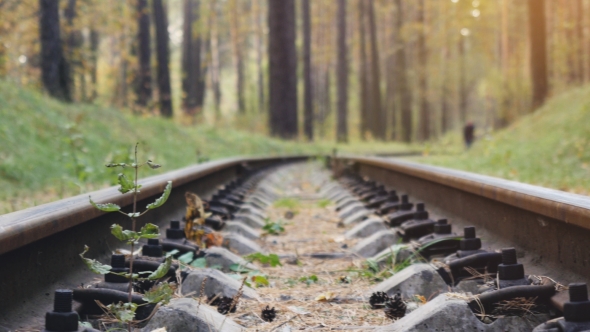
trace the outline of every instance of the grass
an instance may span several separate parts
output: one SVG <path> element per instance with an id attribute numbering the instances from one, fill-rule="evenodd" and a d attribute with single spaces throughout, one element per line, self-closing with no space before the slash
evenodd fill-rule
<path id="1" fill-rule="evenodd" d="M 289 197 L 283 197 L 285 198 L 281 198 L 274 202 L 273 206 L 279 208 L 287 208 L 291 210 L 298 210 L 301 204 L 301 203 L 298 199 Z"/>
<path id="2" fill-rule="evenodd" d="M 429 151 L 438 151 L 443 155 L 432 155 L 425 158 L 416 158 L 417 161 L 499 177 L 582 194 L 590 194 L 590 85 L 581 88 L 573 89 L 550 100 L 541 108 L 535 112 L 520 119 L 512 125 L 491 135 L 480 137 L 468 152 L 463 151 L 461 137 L 458 133 L 450 134 L 430 147 Z"/>
<path id="3" fill-rule="evenodd" d="M 395 143 L 355 142 L 346 145 L 325 141 L 317 143 L 308 143 L 300 141 L 285 141 L 268 137 L 263 132 L 238 130 L 228 126 L 215 127 L 205 124 L 185 126 L 178 123 L 183 121 L 180 116 L 172 120 L 151 116 L 134 116 L 128 111 L 99 105 L 62 103 L 34 90 L 24 89 L 6 81 L 0 80 L 0 176 L 0 214 L 22 209 L 112 185 L 116 175 L 116 170 L 104 168 L 104 163 L 129 161 L 134 143 L 139 142 L 140 159 L 150 159 L 164 166 L 151 174 L 169 171 L 196 163 L 198 158 L 211 160 L 239 155 L 330 154 L 334 147 L 343 152 L 362 153 L 406 151 L 408 147 Z M 265 127 L 259 123 L 266 121 L 263 116 L 257 115 L 247 121 L 258 121 L 256 128 Z"/>
<path id="4" fill-rule="evenodd" d="M 267 137 L 262 133 L 254 133 L 229 127 L 216 128 L 211 125 L 181 126 L 178 121 L 146 116 L 133 116 L 127 111 L 98 105 L 61 103 L 33 90 L 23 89 L 0 79 L 0 187 L 0 214 L 18 210 L 111 185 L 116 171 L 103 167 L 104 163 L 129 161 L 134 142 L 140 142 L 140 159 L 151 159 L 163 165 L 157 172 L 165 172 L 196 163 L 199 154 L 201 158 L 216 159 L 238 155 L 320 154 L 330 154 L 335 147 L 339 153 L 373 154 L 423 150 L 426 157 L 414 158 L 418 161 L 500 177 L 583 194 L 590 194 L 590 86 L 574 89 L 549 100 L 545 106 L 507 128 L 491 135 L 480 137 L 469 151 L 463 151 L 460 133 L 451 133 L 429 146 L 409 146 L 398 143 L 366 142 L 353 141 L 349 144 L 336 144 L 332 142 L 306 143 L 299 141 L 284 141 Z"/>

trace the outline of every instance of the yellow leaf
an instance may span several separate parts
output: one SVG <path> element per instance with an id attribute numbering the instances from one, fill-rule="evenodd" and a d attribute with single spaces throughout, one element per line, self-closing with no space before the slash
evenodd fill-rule
<path id="1" fill-rule="evenodd" d="M 336 295 L 334 292 L 330 291 L 327 291 L 319 295 L 314 299 L 317 301 L 323 301 L 327 302 L 331 301 L 335 299 Z"/>
<path id="2" fill-rule="evenodd" d="M 424 296 L 420 295 L 415 295 L 416 298 L 423 304 L 424 304 L 428 301 L 427 300 Z"/>

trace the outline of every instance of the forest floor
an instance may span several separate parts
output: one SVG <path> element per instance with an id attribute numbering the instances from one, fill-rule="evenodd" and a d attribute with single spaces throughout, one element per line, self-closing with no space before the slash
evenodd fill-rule
<path id="1" fill-rule="evenodd" d="M 465 151 L 460 133 L 449 134 L 426 149 L 426 157 L 412 158 L 416 161 L 488 175 L 586 195 L 590 194 L 590 86 L 574 89 L 550 99 L 544 106 L 532 113 L 523 117 L 505 129 L 486 135 L 480 135 L 470 150 Z"/>

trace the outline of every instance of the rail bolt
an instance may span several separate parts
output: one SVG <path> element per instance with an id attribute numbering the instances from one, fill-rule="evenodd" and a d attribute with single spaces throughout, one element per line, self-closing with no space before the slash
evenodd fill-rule
<path id="1" fill-rule="evenodd" d="M 428 219 L 429 215 L 427 211 L 426 212 L 424 203 L 417 203 L 416 206 L 416 211 L 414 214 L 414 219 L 417 220 L 423 220 Z"/>
<path id="2" fill-rule="evenodd" d="M 449 224 L 448 223 L 447 219 L 439 219 L 435 225 L 434 226 L 434 233 L 437 234 L 451 234 L 451 225 Z"/>
<path id="3" fill-rule="evenodd" d="M 571 322 L 586 322 L 590 321 L 590 302 L 588 299 L 588 294 L 587 287 L 586 283 L 570 283 L 569 286 L 569 292 L 570 302 L 564 303 L 564 317 L 566 321 Z"/>
<path id="4" fill-rule="evenodd" d="M 148 243 L 142 247 L 142 252 L 144 256 L 155 257 L 162 257 L 163 255 L 163 249 L 159 242 L 159 239 L 148 239 Z"/>
<path id="5" fill-rule="evenodd" d="M 185 237 L 185 235 L 184 230 L 180 229 L 180 221 L 174 220 L 175 221 L 170 221 L 170 228 L 166 229 L 166 238 L 169 239 L 181 239 Z"/>
<path id="6" fill-rule="evenodd" d="M 460 250 L 464 251 L 471 250 L 477 250 L 481 249 L 482 244 L 481 243 L 481 239 L 476 237 L 475 227 L 471 226 L 469 226 L 464 228 L 464 237 L 460 242 Z"/>
<path id="7" fill-rule="evenodd" d="M 78 313 L 72 310 L 72 302 L 73 294 L 72 290 L 66 289 L 59 289 L 55 291 L 54 304 L 54 311 L 46 313 L 45 326 L 45 331 L 65 332 L 66 331 L 77 331 L 79 318 Z"/>
<path id="8" fill-rule="evenodd" d="M 111 265 L 112 267 L 111 272 L 120 273 L 129 273 L 129 268 L 125 268 L 125 255 L 119 254 L 113 254 L 111 257 Z M 105 282 L 121 283 L 125 283 L 130 280 L 124 276 L 119 275 L 111 273 L 108 273 L 104 275 Z"/>
<path id="9" fill-rule="evenodd" d="M 502 264 L 498 264 L 498 278 L 501 280 L 516 280 L 524 278 L 524 265 L 517 263 L 516 250 L 513 248 L 503 248 L 502 251 Z"/>

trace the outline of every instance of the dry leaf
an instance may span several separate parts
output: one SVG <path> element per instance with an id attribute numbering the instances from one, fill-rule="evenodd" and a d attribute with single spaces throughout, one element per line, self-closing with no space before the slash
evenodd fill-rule
<path id="1" fill-rule="evenodd" d="M 206 243 L 207 248 L 209 248 L 215 246 L 222 246 L 223 240 L 223 236 L 219 233 L 214 232 L 205 235 L 206 239 L 205 241 Z"/>
<path id="2" fill-rule="evenodd" d="M 317 301 L 324 301 L 328 302 L 333 300 L 334 298 L 335 300 L 336 294 L 333 292 L 331 291 L 327 291 L 319 295 L 314 299 Z"/>
<path id="3" fill-rule="evenodd" d="M 427 299 L 424 296 L 420 295 L 415 295 L 415 296 L 422 304 L 426 304 L 427 303 Z"/>
<path id="4" fill-rule="evenodd" d="M 153 332 L 167 332 L 166 328 L 164 327 L 160 328 L 150 331 Z"/>

